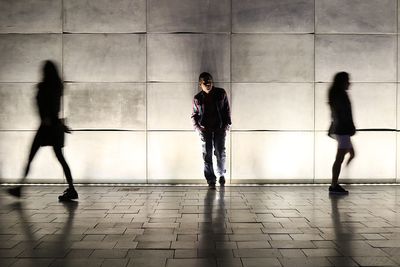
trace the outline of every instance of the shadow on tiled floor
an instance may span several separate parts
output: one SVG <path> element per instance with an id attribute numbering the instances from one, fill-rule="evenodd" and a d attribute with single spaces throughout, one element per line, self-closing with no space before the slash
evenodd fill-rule
<path id="1" fill-rule="evenodd" d="M 140 187 L 134 188 L 112 187 L 79 187 L 80 201 L 70 203 L 59 203 L 57 199 L 62 187 L 44 187 L 32 186 L 26 188 L 24 197 L 19 201 L 4 194 L 5 187 L 0 188 L 0 266 L 141 266 L 193 267 L 200 266 L 249 266 L 400 266 L 400 186 L 350 186 L 350 196 L 338 197 L 329 197 L 326 187 L 311 186 L 287 187 L 229 187 L 212 192 L 203 187 Z"/>

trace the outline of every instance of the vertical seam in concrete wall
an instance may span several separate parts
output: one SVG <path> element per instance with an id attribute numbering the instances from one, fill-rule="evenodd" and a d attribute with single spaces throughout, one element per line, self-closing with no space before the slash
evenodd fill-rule
<path id="1" fill-rule="evenodd" d="M 63 96 L 61 106 L 62 104 L 62 117 L 65 118 L 65 92 L 64 73 L 64 67 L 63 69 L 64 63 L 64 0 L 61 0 L 61 62 L 60 66 L 61 70 L 61 78 L 63 82 L 64 88 Z M 62 177 L 62 181 L 64 184 L 65 180 L 66 180 L 64 171 L 63 170 Z M 64 157 L 66 157 L 65 153 L 64 151 Z"/>
<path id="2" fill-rule="evenodd" d="M 229 62 L 230 72 L 230 76 L 229 83 L 231 95 L 230 99 L 231 113 L 232 115 L 232 110 L 233 106 L 232 105 L 233 94 L 232 75 L 232 44 L 233 20 L 233 0 L 231 0 L 230 3 L 230 31 L 229 38 L 230 44 L 229 42 L 230 55 Z M 230 147 L 229 158 L 229 169 L 230 173 L 229 182 L 232 183 L 232 177 L 233 177 L 232 173 L 233 151 L 232 153 L 233 149 L 232 143 L 233 145 L 232 139 L 233 135 L 232 132 L 232 128 L 231 126 L 229 133 L 230 139 L 229 143 Z"/>
<path id="3" fill-rule="evenodd" d="M 396 74 L 395 72 L 396 78 L 396 114 L 395 119 L 396 117 L 396 124 L 395 122 L 396 128 L 396 132 L 395 130 L 396 135 L 395 140 L 396 140 L 395 145 L 395 152 L 396 150 L 395 157 L 395 182 L 399 183 L 400 181 L 399 177 L 398 176 L 398 130 L 397 132 L 398 126 L 398 94 L 399 94 L 398 90 L 398 86 L 399 66 L 398 67 L 399 59 L 399 51 L 398 47 L 399 43 L 398 44 L 399 34 L 399 26 L 398 28 L 399 22 L 399 16 L 398 12 L 399 4 L 399 0 L 397 0 L 396 3 L 396 49 L 396 54 L 395 52 L 396 58 Z"/>
<path id="4" fill-rule="evenodd" d="M 148 103 L 147 99 L 148 95 L 148 71 L 147 73 L 148 65 L 148 41 L 147 43 L 148 37 L 148 31 L 147 33 L 148 27 L 148 1 L 146 0 L 145 11 L 145 63 L 145 147 L 145 176 L 146 184 L 148 184 L 149 183 L 148 178 L 148 163 L 149 159 L 148 154 L 148 107 L 147 103 Z"/>
<path id="5" fill-rule="evenodd" d="M 314 27 L 313 32 L 314 30 L 313 39 L 313 45 L 314 43 L 313 52 L 313 121 L 314 123 L 313 128 L 314 126 L 313 133 L 313 183 L 315 183 L 315 179 L 316 157 L 315 158 L 316 152 L 316 126 L 315 128 L 316 122 L 316 48 L 316 4 L 315 0 L 314 1 Z"/>

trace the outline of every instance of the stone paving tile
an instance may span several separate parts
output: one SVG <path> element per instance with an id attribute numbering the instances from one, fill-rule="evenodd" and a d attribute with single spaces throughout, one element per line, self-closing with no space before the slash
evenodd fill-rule
<path id="1" fill-rule="evenodd" d="M 101 241 L 107 236 L 105 235 L 89 234 L 85 236 L 84 237 L 82 240 L 83 241 Z"/>
<path id="2" fill-rule="evenodd" d="M 240 258 L 233 258 L 231 259 L 217 259 L 217 267 L 243 267 L 243 266 L 242 262 Z"/>
<path id="3" fill-rule="evenodd" d="M 342 254 L 338 251 L 336 249 L 330 248 L 319 248 L 317 249 L 302 249 L 302 250 L 307 257 L 327 257 L 331 256 L 333 257 L 338 256 L 342 256 Z"/>
<path id="4" fill-rule="evenodd" d="M 395 262 L 390 259 L 386 257 L 353 257 L 353 258 L 359 265 L 364 266 L 398 266 Z"/>
<path id="5" fill-rule="evenodd" d="M 101 267 L 124 267 L 128 265 L 129 259 L 106 259 L 102 262 Z"/>
<path id="6" fill-rule="evenodd" d="M 262 267 L 267 266 L 276 267 L 280 267 L 282 266 L 278 260 L 277 258 L 244 258 L 242 259 L 243 265 L 245 267 Z"/>
<path id="7" fill-rule="evenodd" d="M 139 241 L 137 245 L 137 248 L 140 249 L 169 249 L 171 246 L 171 242 L 169 241 L 159 241 L 161 242 L 153 241 Z"/>
<path id="8" fill-rule="evenodd" d="M 6 241 L 1 241 L 0 244 L 0 249 L 10 249 L 14 247 L 19 243 L 20 243 L 20 241 L 14 240 L 10 240 Z"/>
<path id="9" fill-rule="evenodd" d="M 197 249 L 176 249 L 175 251 L 174 258 L 197 258 Z"/>
<path id="10" fill-rule="evenodd" d="M 77 242 L 73 242 L 71 246 L 71 248 L 76 249 L 110 249 L 114 248 L 117 242 L 115 241 L 111 242 L 107 241 L 79 241 Z"/>
<path id="11" fill-rule="evenodd" d="M 283 267 L 308 267 L 313 266 L 318 267 L 331 266 L 335 266 L 328 259 L 324 258 L 289 258 L 291 259 L 285 258 L 280 258 L 277 260 L 279 260 Z"/>
<path id="12" fill-rule="evenodd" d="M 124 241 L 117 241 L 117 242 L 114 248 L 117 249 L 133 249 L 137 248 L 138 244 L 138 242 Z"/>
<path id="13" fill-rule="evenodd" d="M 280 254 L 285 258 L 294 258 L 307 257 L 301 249 L 279 249 Z"/>
<path id="14" fill-rule="evenodd" d="M 16 262 L 17 260 L 18 262 L 18 259 L 8 258 L 9 259 L 2 258 L 4 259 L 0 259 L 0 266 L 2 266 L 6 267 L 10 266 Z"/>
<path id="15" fill-rule="evenodd" d="M 238 249 L 237 250 L 233 250 L 233 252 L 235 257 L 248 258 L 253 258 L 251 257 L 260 258 L 269 258 L 280 257 L 281 255 L 278 249 Z"/>
<path id="16" fill-rule="evenodd" d="M 198 258 L 212 258 L 229 259 L 234 257 L 232 250 L 226 249 L 198 249 L 197 254 L 198 252 Z"/>
<path id="17" fill-rule="evenodd" d="M 348 267 L 359 266 L 354 260 L 349 257 L 328 257 L 328 260 L 334 265 L 332 266 L 343 267 Z"/>
<path id="18" fill-rule="evenodd" d="M 127 257 L 132 258 L 173 258 L 174 252 L 174 250 L 146 250 L 138 249 L 136 250 L 129 250 L 127 256 Z"/>
<path id="19" fill-rule="evenodd" d="M 214 259 L 169 259 L 168 258 L 166 267 L 185 267 L 189 266 L 194 267 L 216 267 L 217 265 L 216 260 Z"/>
<path id="20" fill-rule="evenodd" d="M 310 241 L 300 241 L 296 240 L 286 241 L 281 241 L 271 240 L 273 241 L 269 241 L 273 249 L 274 248 L 315 248 L 315 245 Z"/>
<path id="21" fill-rule="evenodd" d="M 0 191 L 0 266 L 138 266 L 143 267 L 188 266 L 227 266 L 231 267 L 258 266 L 400 266 L 400 204 L 396 198 L 400 193 L 400 186 L 350 186 L 350 195 L 342 197 L 328 197 L 325 186 L 273 187 L 226 187 L 223 193 L 209 194 L 205 187 L 77 187 L 80 194 L 79 202 L 64 204 L 57 202 L 60 187 L 35 187 L 26 187 L 25 194 L 19 202 Z"/>
<path id="22" fill-rule="evenodd" d="M 372 247 L 379 248 L 400 248 L 400 240 L 381 240 L 377 241 L 368 241 L 368 245 L 369 243 Z"/>
<path id="23" fill-rule="evenodd" d="M 390 259 L 400 266 L 400 255 L 398 255 L 390 257 Z"/>
<path id="24" fill-rule="evenodd" d="M 126 257 L 128 250 L 126 249 L 97 249 L 93 251 L 93 252 L 90 256 L 90 258 L 107 259 L 115 259 L 126 258 Z"/>
<path id="25" fill-rule="evenodd" d="M 269 235 L 271 239 L 272 240 L 293 240 L 291 236 L 288 234 L 271 234 Z"/>
<path id="26" fill-rule="evenodd" d="M 79 267 L 100 267 L 104 260 L 102 259 L 57 259 L 51 263 L 50 267 L 68 266 Z"/>
<path id="27" fill-rule="evenodd" d="M 230 235 L 229 236 L 229 240 L 234 241 L 239 241 L 237 242 L 244 241 L 256 241 L 267 240 L 271 240 L 271 238 L 269 235 L 263 234 L 232 234 Z"/>
<path id="28" fill-rule="evenodd" d="M 85 258 L 89 258 L 89 256 L 93 253 L 94 249 L 71 249 L 66 256 L 66 257 L 71 258 L 78 259 Z"/>
<path id="29" fill-rule="evenodd" d="M 267 242 L 269 241 L 241 241 L 236 243 L 239 249 L 254 248 L 254 249 L 261 248 L 271 248 L 271 245 Z"/>
<path id="30" fill-rule="evenodd" d="M 13 264 L 11 265 L 14 266 L 21 267 L 25 267 L 29 266 L 32 267 L 44 267 L 51 266 L 53 260 L 49 259 L 19 259 Z"/>
<path id="31" fill-rule="evenodd" d="M 337 246 L 337 244 L 332 241 L 328 240 L 323 240 L 325 241 L 312 241 L 313 244 L 318 248 L 336 248 Z"/>

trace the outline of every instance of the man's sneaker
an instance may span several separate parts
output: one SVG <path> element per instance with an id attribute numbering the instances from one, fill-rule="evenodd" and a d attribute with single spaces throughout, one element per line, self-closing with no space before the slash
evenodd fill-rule
<path id="1" fill-rule="evenodd" d="M 224 176 L 221 176 L 219 179 L 219 183 L 222 188 L 225 184 L 225 180 Z"/>
<path id="2" fill-rule="evenodd" d="M 22 186 L 18 186 L 16 187 L 10 188 L 7 190 L 8 194 L 9 194 L 15 197 L 20 198 L 21 196 Z"/>
<path id="3" fill-rule="evenodd" d="M 215 183 L 209 183 L 208 186 L 209 189 L 214 190 L 216 189 L 216 187 Z"/>
<path id="4" fill-rule="evenodd" d="M 75 189 L 67 188 L 63 193 L 63 194 L 58 197 L 59 201 L 69 201 L 74 199 L 78 199 L 78 194 Z"/>
<path id="5" fill-rule="evenodd" d="M 344 195 L 350 193 L 338 184 L 334 187 L 330 186 L 329 189 L 329 193 L 332 194 L 337 194 Z"/>

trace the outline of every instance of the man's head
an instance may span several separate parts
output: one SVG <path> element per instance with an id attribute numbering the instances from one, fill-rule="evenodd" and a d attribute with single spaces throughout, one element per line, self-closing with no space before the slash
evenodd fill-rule
<path id="1" fill-rule="evenodd" d="M 213 79 L 211 75 L 212 74 L 206 73 L 208 72 L 204 72 L 200 74 L 199 79 L 199 85 L 204 92 L 208 93 L 212 90 L 213 84 Z"/>

